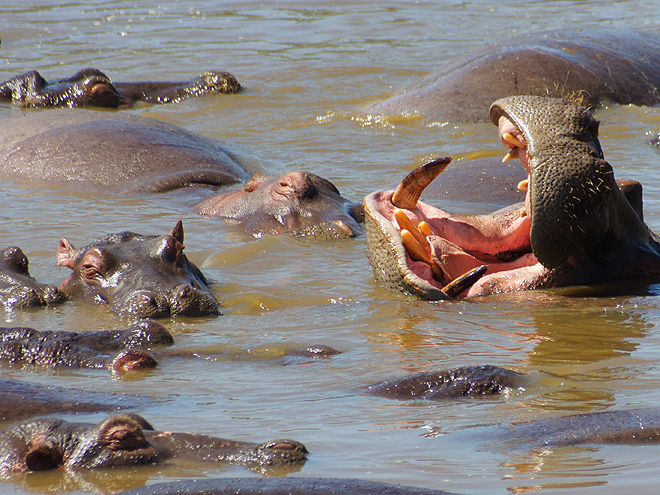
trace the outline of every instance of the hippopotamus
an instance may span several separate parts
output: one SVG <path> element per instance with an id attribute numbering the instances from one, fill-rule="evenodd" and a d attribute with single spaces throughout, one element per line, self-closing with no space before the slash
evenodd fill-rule
<path id="1" fill-rule="evenodd" d="M 257 174 L 240 189 L 229 192 L 215 194 L 195 206 L 194 211 L 206 217 L 219 217 L 241 225 L 246 234 L 256 237 L 261 237 L 265 234 L 285 234 L 301 237 L 332 238 L 353 237 L 362 232 L 359 223 L 363 221 L 362 207 L 348 202 L 331 182 L 310 172 L 294 171 L 279 175 L 269 175 Z"/>
<path id="2" fill-rule="evenodd" d="M 48 83 L 36 69 L 11 78 L 0 84 L 0 102 L 11 102 L 26 107 L 92 107 L 125 108 L 133 106 L 138 101 L 150 103 L 164 103 L 179 102 L 185 99 L 210 93 L 238 93 L 242 87 L 235 77 L 227 72 L 207 71 L 194 80 L 187 82 L 163 82 L 113 83 L 107 75 L 97 69 L 88 68 L 79 71 L 71 77 Z"/>
<path id="3" fill-rule="evenodd" d="M 585 105 L 592 106 L 606 100 L 621 104 L 656 105 L 660 100 L 660 35 L 649 31 L 594 29 L 574 29 L 570 30 L 545 31 L 523 34 L 498 42 L 459 58 L 427 76 L 407 90 L 384 101 L 366 107 L 364 111 L 376 114 L 391 114 L 419 113 L 432 120 L 458 122 L 487 120 L 489 106 L 495 100 L 503 97 L 526 94 L 540 96 L 563 97 L 576 94 L 582 97 Z"/>
<path id="4" fill-rule="evenodd" d="M 50 331 L 40 331 L 30 328 L 0 328 L 0 360 L 14 365 L 108 369 L 114 373 L 154 367 L 158 364 L 153 357 L 144 351 L 153 347 L 173 344 L 173 338 L 164 326 L 152 320 L 142 320 L 123 330 L 107 330 L 86 332 Z M 115 351 L 121 351 L 112 357 L 107 354 Z"/>
<path id="5" fill-rule="evenodd" d="M 116 394 L 85 391 L 62 387 L 41 385 L 14 380 L 0 379 L 0 421 L 16 420 L 58 413 L 69 413 L 78 414 L 82 413 L 115 412 L 119 409 L 133 408 L 141 406 L 149 405 L 154 401 L 146 396 L 131 396 Z"/>
<path id="6" fill-rule="evenodd" d="M 195 462 L 222 463 L 243 465 L 257 469 L 270 466 L 302 463 L 306 460 L 308 452 L 304 445 L 292 440 L 273 440 L 263 443 L 243 442 L 190 433 L 158 432 L 142 417 L 133 413 L 110 416 L 99 424 L 73 423 L 53 418 L 36 419 L 9 426 L 0 432 L 0 472 L 7 474 L 63 468 L 68 469 L 82 469 L 159 464 L 169 459 L 185 459 Z"/>
<path id="7" fill-rule="evenodd" d="M 436 400 L 460 397 L 472 397 L 502 394 L 505 389 L 519 389 L 524 387 L 525 381 L 525 375 L 517 372 L 496 366 L 487 365 L 483 366 L 466 366 L 448 370 L 415 373 L 402 378 L 391 379 L 369 387 L 368 391 L 373 394 L 398 399 L 419 399 Z"/>
<path id="8" fill-rule="evenodd" d="M 599 123 L 587 109 L 562 99 L 533 96 L 515 96 L 498 100 L 491 106 L 490 117 L 509 153 L 505 159 L 520 158 L 527 178 L 520 181 L 519 188 L 526 191 L 525 201 L 490 214 L 471 216 L 454 215 L 419 201 L 422 190 L 451 162 L 450 158 L 439 159 L 417 169 L 404 180 L 396 191 L 378 191 L 367 196 L 363 202 L 365 208 L 368 252 L 377 280 L 385 286 L 433 300 L 464 296 L 476 296 L 530 289 L 589 284 L 635 277 L 652 280 L 660 276 L 660 243 L 643 221 L 640 184 L 633 181 L 616 181 L 612 167 L 604 158 L 597 136 Z"/>
<path id="9" fill-rule="evenodd" d="M 568 446 L 586 444 L 595 444 L 656 445 L 660 443 L 660 409 L 652 407 L 639 409 L 607 411 L 570 415 L 553 418 L 512 423 L 489 438 L 498 443 L 498 447 L 503 446 L 528 448 L 532 446 Z"/>
<path id="10" fill-rule="evenodd" d="M 145 235 L 129 232 L 110 234 L 94 241 L 84 248 L 76 249 L 65 237 L 60 240 L 57 252 L 57 265 L 70 268 L 74 272 L 61 284 L 60 289 L 71 298 L 108 305 L 111 310 L 120 315 L 138 319 L 147 318 L 161 318 L 171 316 L 210 316 L 221 315 L 220 306 L 202 272 L 196 265 L 189 261 L 184 253 L 184 229 L 180 220 L 168 235 Z"/>
<path id="11" fill-rule="evenodd" d="M 118 493 L 115 495 L 233 495 L 237 494 L 246 495 L 308 495 L 452 495 L 452 493 L 440 490 L 419 488 L 358 479 L 342 478 L 306 478 L 302 477 L 288 478 L 237 478 L 201 479 L 159 483 Z"/>
<path id="12" fill-rule="evenodd" d="M 0 303 L 8 310 L 52 305 L 64 302 L 67 298 L 57 287 L 37 282 L 29 273 L 29 261 L 21 249 L 17 247 L 8 247 L 0 251 Z"/>
<path id="13" fill-rule="evenodd" d="M 63 108 L 44 112 L 30 112 L 10 119 L 0 120 L 0 179 L 46 187 L 73 190 L 95 191 L 116 196 L 152 192 L 162 192 L 199 185 L 213 187 L 245 181 L 251 176 L 230 151 L 211 140 L 172 125 L 152 119 L 133 115 Z"/>

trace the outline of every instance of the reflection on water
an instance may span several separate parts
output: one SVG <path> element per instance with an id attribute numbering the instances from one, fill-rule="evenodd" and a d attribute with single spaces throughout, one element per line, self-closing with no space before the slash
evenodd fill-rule
<path id="1" fill-rule="evenodd" d="M 547 291 L 432 304 L 376 287 L 366 258 L 363 238 L 319 243 L 287 238 L 251 239 L 219 220 L 198 218 L 189 209 L 206 191 L 183 191 L 126 198 L 23 188 L 4 182 L 0 188 L 3 245 L 18 245 L 29 255 L 31 273 L 40 281 L 59 284 L 69 271 L 55 266 L 55 250 L 61 236 L 80 246 L 108 232 L 131 230 L 147 234 L 167 233 L 180 218 L 185 223 L 187 255 L 207 273 L 226 314 L 219 318 L 180 318 L 164 321 L 175 337 L 175 349 L 201 352 L 202 356 L 163 356 L 157 370 L 120 381 L 104 372 L 68 369 L 54 373 L 17 368 L 1 370 L 2 376 L 47 384 L 169 398 L 138 411 L 157 427 L 253 441 L 285 436 L 305 443 L 312 455 L 297 476 L 354 477 L 476 494 L 498 492 L 619 493 L 636 487 L 640 492 L 655 490 L 658 463 L 644 448 L 608 446 L 533 450 L 524 454 L 482 449 L 480 440 L 464 433 L 526 419 L 659 404 L 660 305 L 657 288 L 617 292 Z M 332 180 L 345 197 L 356 202 L 375 189 L 393 188 L 409 170 L 435 156 L 454 155 L 453 167 L 465 167 L 469 160 L 502 156 L 502 149 L 493 125 L 428 122 L 418 116 L 389 118 L 360 114 L 355 108 L 398 91 L 455 56 L 512 33 L 534 33 L 541 29 L 596 26 L 658 30 L 655 1 L 508 3 L 481 1 L 363 3 L 349 2 L 160 2 L 156 5 L 110 0 L 14 7 L 0 3 L 1 80 L 37 68 L 48 79 L 64 78 L 84 67 L 97 67 L 118 81 L 188 79 L 207 69 L 228 70 L 246 87 L 242 95 L 207 97 L 167 106 L 141 105 L 126 112 L 163 120 L 220 141 L 247 158 L 251 167 L 276 173 L 303 168 Z M 362 394 L 368 385 L 406 373 L 480 364 L 502 365 L 531 375 L 526 391 L 488 399 L 435 402 L 394 401 Z M 644 182 L 646 222 L 660 232 L 660 177 L 653 173 L 660 155 L 646 143 L 660 128 L 660 109 L 610 106 L 598 111 L 603 149 L 617 176 Z M 2 482 L 7 493 L 110 493 L 154 481 L 211 476 L 258 476 L 242 468 L 212 468 L 173 464 L 162 467 L 74 473 L 33 473 Z M 5 313 L 5 325 L 78 331 L 125 327 L 126 322 L 102 308 L 69 303 L 54 309 Z M 437 199 L 445 209 L 480 212 L 498 207 L 486 185 L 464 182 L 458 195 Z M 289 364 L 281 353 L 311 344 L 327 344 L 343 352 L 329 359 Z M 0 119 L 21 114 L 25 110 L 0 105 Z M 99 421 L 104 415 L 86 415 L 82 420 Z"/>

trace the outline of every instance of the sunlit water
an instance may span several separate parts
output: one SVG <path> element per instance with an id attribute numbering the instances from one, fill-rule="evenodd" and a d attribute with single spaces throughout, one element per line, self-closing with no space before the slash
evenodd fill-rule
<path id="1" fill-rule="evenodd" d="M 55 266 L 55 250 L 61 236 L 80 246 L 107 232 L 129 230 L 152 234 L 169 232 L 179 218 L 184 221 L 187 255 L 204 269 L 223 304 L 224 317 L 165 321 L 179 348 L 196 351 L 200 358 L 163 358 L 158 369 L 129 380 L 114 379 L 105 372 L 4 369 L 1 375 L 39 383 L 151 396 L 159 401 L 138 411 L 160 429 L 190 431 L 255 441 L 284 436 L 304 442 L 312 454 L 303 469 L 288 476 L 352 477 L 476 494 L 533 492 L 552 493 L 652 493 L 657 489 L 658 447 L 584 447 L 511 451 L 487 441 L 492 431 L 511 421 L 660 404 L 660 288 L 652 287 L 643 296 L 591 297 L 564 291 L 542 291 L 433 305 L 377 287 L 366 259 L 364 237 L 342 242 L 315 242 L 284 238 L 249 239 L 220 221 L 202 219 L 190 212 L 201 191 L 121 198 L 26 189 L 0 184 L 2 246 L 19 245 L 30 258 L 32 274 L 41 281 L 59 284 L 69 273 Z M 251 168 L 276 172 L 304 169 L 331 179 L 354 202 L 376 189 L 393 188 L 407 172 L 431 156 L 502 152 L 491 124 L 454 125 L 412 118 L 383 120 L 360 114 L 355 108 L 396 92 L 455 56 L 511 34 L 547 29 L 599 26 L 658 30 L 656 1 L 593 2 L 563 1 L 526 3 L 402 1 L 377 4 L 345 1 L 273 2 L 29 2 L 21 8 L 0 0 L 0 81 L 34 68 L 51 80 L 66 77 L 84 67 L 98 67 L 117 81 L 190 79 L 206 69 L 226 69 L 237 76 L 246 89 L 241 95 L 207 97 L 163 107 L 140 106 L 126 112 L 160 119 L 224 142 L 247 157 Z M 477 364 L 498 364 L 535 376 L 526 390 L 495 398 L 428 403 L 382 399 L 362 394 L 369 384 L 411 372 Z M 660 154 L 646 143 L 660 128 L 660 108 L 612 107 L 599 110 L 603 148 L 617 175 L 644 182 L 646 222 L 660 232 Z M 2 493 L 108 493 L 169 479 L 260 475 L 244 469 L 185 464 L 141 469 L 72 473 L 41 473 L 13 478 L 0 485 Z M 101 308 L 70 303 L 54 309 L 4 314 L 6 324 L 56 330 L 88 330 L 123 327 L 129 324 Z M 294 365 L 281 358 L 286 350 L 314 343 L 328 344 L 344 352 L 328 360 Z M 7 105 L 0 107 L 0 119 L 23 112 Z M 442 205 L 449 209 L 471 209 L 468 201 Z M 95 422 L 104 414 L 78 417 Z"/>

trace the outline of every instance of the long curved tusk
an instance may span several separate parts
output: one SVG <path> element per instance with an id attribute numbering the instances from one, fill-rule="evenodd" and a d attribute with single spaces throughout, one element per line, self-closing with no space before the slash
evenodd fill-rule
<path id="1" fill-rule="evenodd" d="M 443 287 L 442 292 L 446 293 L 449 298 L 454 298 L 456 297 L 476 283 L 487 271 L 487 265 L 482 265 L 475 268 L 458 277 Z"/>
<path id="2" fill-rule="evenodd" d="M 391 200 L 394 206 L 404 209 L 415 209 L 424 189 L 445 169 L 452 159 L 451 157 L 442 157 L 427 163 L 417 168 L 408 174 L 402 181 L 397 188 Z"/>

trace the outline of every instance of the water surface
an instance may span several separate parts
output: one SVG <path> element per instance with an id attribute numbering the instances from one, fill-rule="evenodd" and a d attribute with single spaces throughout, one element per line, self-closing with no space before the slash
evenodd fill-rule
<path id="1" fill-rule="evenodd" d="M 32 274 L 41 281 L 60 284 L 69 270 L 55 266 L 55 250 L 61 236 L 80 246 L 108 232 L 167 233 L 180 218 L 184 222 L 187 254 L 211 278 L 226 315 L 216 318 L 164 320 L 180 348 L 195 351 L 203 357 L 163 359 L 158 369 L 130 380 L 114 379 L 104 372 L 2 369 L 2 376 L 48 384 L 152 396 L 168 400 L 140 410 L 158 429 L 190 431 L 255 441 L 285 436 L 304 442 L 312 453 L 304 468 L 287 476 L 351 477 L 475 494 L 522 492 L 593 494 L 655 491 L 660 465 L 655 447 L 593 446 L 509 451 L 487 442 L 488 432 L 511 421 L 660 404 L 660 286 L 635 295 L 594 297 L 563 291 L 541 291 L 438 304 L 424 302 L 380 288 L 374 282 L 365 254 L 364 237 L 341 242 L 316 242 L 286 238 L 250 239 L 220 221 L 199 218 L 189 210 L 203 192 L 177 192 L 128 198 L 23 188 L 0 182 L 2 245 L 19 245 L 30 258 Z M 356 107 L 392 94 L 456 56 L 512 34 L 555 28 L 575 29 L 590 26 L 658 30 L 656 1 L 542 1 L 505 4 L 485 1 L 309 2 L 118 1 L 84 2 L 28 2 L 19 7 L 0 0 L 0 80 L 36 68 L 49 79 L 68 77 L 83 67 L 97 67 L 116 80 L 184 80 L 208 69 L 230 70 L 246 88 L 241 95 L 206 97 L 171 106 L 140 106 L 126 112 L 153 117 L 221 141 L 246 156 L 251 168 L 275 172 L 304 169 L 331 179 L 345 196 L 356 201 L 376 189 L 393 188 L 409 170 L 435 155 L 501 154 L 495 128 L 489 124 L 450 124 L 414 118 L 380 119 L 358 113 Z M 502 365 L 537 377 L 526 390 L 497 398 L 430 403 L 386 400 L 362 394 L 369 384 L 411 372 L 480 364 Z M 600 108 L 602 146 L 617 175 L 644 181 L 646 222 L 660 232 L 660 177 L 656 172 L 660 155 L 646 143 L 660 128 L 660 109 L 616 106 Z M 2 482 L 2 493 L 108 493 L 165 480 L 230 476 L 260 476 L 241 468 L 175 465 L 161 467 L 86 473 L 34 473 Z M 70 303 L 49 310 L 3 313 L 5 325 L 76 331 L 123 327 L 129 324 L 101 308 Z M 344 353 L 322 362 L 283 366 L 285 350 L 315 343 L 331 345 Z M 479 197 L 442 205 L 470 212 Z M 19 114 L 24 110 L 1 105 L 0 119 Z M 104 415 L 87 415 L 81 419 L 99 421 Z"/>

